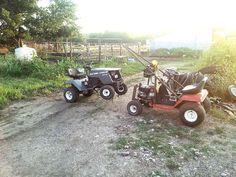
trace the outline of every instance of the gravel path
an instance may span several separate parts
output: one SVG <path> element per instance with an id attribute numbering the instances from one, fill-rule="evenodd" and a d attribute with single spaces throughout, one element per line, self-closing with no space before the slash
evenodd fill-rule
<path id="1" fill-rule="evenodd" d="M 115 97 L 113 101 L 105 101 L 96 94 L 88 98 L 81 97 L 80 102 L 73 104 L 67 104 L 60 93 L 49 97 L 42 97 L 31 100 L 18 102 L 11 105 L 0 112 L 0 177 L 78 177 L 128 177 L 155 176 L 149 173 L 158 166 L 165 168 L 163 164 L 160 160 L 155 163 L 143 161 L 143 159 L 135 154 L 125 153 L 112 149 L 112 142 L 118 139 L 121 135 L 124 136 L 135 129 L 135 122 L 148 117 L 140 116 L 134 118 L 129 116 L 126 110 L 126 105 L 131 98 L 132 88 L 132 84 L 140 82 L 141 75 L 138 74 L 126 80 L 129 86 L 129 91 L 125 96 Z M 181 171 L 167 173 L 167 176 L 236 176 L 235 148 L 236 144 L 233 145 L 234 149 L 222 156 L 216 161 L 217 158 L 194 161 L 189 164 L 184 164 Z M 232 134 L 225 139 L 229 145 L 235 142 L 235 135 L 234 126 L 229 126 L 228 132 L 232 130 Z M 206 121 L 200 129 L 202 131 L 213 125 L 212 121 Z M 168 114 L 171 118 L 176 115 L 176 111 Z M 194 171 L 195 167 L 200 167 L 201 173 Z M 168 119 L 169 122 L 174 122 L 179 127 L 179 122 Z M 157 121 L 163 116 L 159 111 Z M 224 154 L 224 148 L 220 153 Z M 147 114 L 151 110 L 146 110 Z"/>

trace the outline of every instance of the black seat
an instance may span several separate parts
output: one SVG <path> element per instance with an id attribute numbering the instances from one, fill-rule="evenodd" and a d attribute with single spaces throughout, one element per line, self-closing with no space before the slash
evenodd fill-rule
<path id="1" fill-rule="evenodd" d="M 139 91 L 146 93 L 149 93 L 150 91 L 150 86 L 146 85 L 142 85 L 139 87 Z"/>
<path id="2" fill-rule="evenodd" d="M 80 72 L 76 69 L 75 68 L 72 68 L 68 69 L 68 76 L 73 78 L 74 79 L 81 79 L 86 77 L 86 75 L 84 73 Z"/>
<path id="3" fill-rule="evenodd" d="M 181 91 L 183 94 L 196 94 L 200 92 L 201 92 L 201 91 L 204 87 L 208 78 L 206 77 L 204 77 L 200 82 L 196 84 L 190 85 L 185 86 Z"/>

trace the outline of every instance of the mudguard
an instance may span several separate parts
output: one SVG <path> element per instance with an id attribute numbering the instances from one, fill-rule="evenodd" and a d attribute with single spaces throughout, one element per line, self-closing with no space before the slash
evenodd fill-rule
<path id="1" fill-rule="evenodd" d="M 83 83 L 85 80 L 83 79 L 79 80 L 70 80 L 63 82 L 66 84 L 72 85 L 73 86 L 79 90 L 80 91 L 84 91 L 88 89 Z"/>

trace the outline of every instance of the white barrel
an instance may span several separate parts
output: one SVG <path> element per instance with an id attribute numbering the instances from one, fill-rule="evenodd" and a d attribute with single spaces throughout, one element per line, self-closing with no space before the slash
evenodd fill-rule
<path id="1" fill-rule="evenodd" d="M 24 47 L 19 47 L 21 48 L 16 48 L 15 51 L 15 55 L 16 59 L 23 60 L 31 61 L 33 58 L 34 57 L 38 56 L 37 55 L 37 53 L 35 49 L 34 48 Z"/>

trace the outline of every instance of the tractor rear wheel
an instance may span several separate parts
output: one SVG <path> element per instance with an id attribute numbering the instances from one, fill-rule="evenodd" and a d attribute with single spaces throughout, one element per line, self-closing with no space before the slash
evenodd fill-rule
<path id="1" fill-rule="evenodd" d="M 206 97 L 204 101 L 203 100 L 202 104 L 204 108 L 206 113 L 208 113 L 210 111 L 211 107 L 211 102 L 209 98 L 210 97 Z"/>
<path id="2" fill-rule="evenodd" d="M 114 87 L 115 91 L 118 95 L 122 95 L 126 94 L 128 90 L 127 85 L 123 83 L 124 84 L 119 85 L 119 88 L 118 86 Z"/>
<path id="3" fill-rule="evenodd" d="M 183 123 L 188 126 L 193 127 L 197 126 L 198 125 L 205 119 L 206 113 L 202 105 L 194 102 L 185 102 L 187 103 L 183 103 L 179 109 L 180 115 L 180 117 Z"/>
<path id="4" fill-rule="evenodd" d="M 233 101 L 234 100 L 235 102 L 236 98 L 236 86 L 234 85 L 230 85 L 228 88 L 228 92 L 230 95 Z"/>

